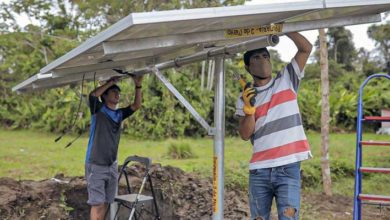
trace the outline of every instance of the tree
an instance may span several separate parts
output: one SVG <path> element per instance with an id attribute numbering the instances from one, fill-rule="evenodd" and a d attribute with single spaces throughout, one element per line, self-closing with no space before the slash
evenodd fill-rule
<path id="1" fill-rule="evenodd" d="M 374 40 L 377 47 L 377 48 L 382 56 L 381 62 L 385 63 L 390 61 L 390 24 L 384 24 L 382 25 L 373 25 L 369 27 L 367 31 L 368 37 Z"/>
<path id="2" fill-rule="evenodd" d="M 360 48 L 358 54 L 358 58 L 356 61 L 357 71 L 362 72 L 365 76 L 369 76 L 373 74 L 381 72 L 382 70 L 381 66 L 384 66 L 381 63 L 380 59 L 375 59 L 375 57 L 371 57 L 371 55 L 372 53 L 368 51 L 363 48 Z"/>
<path id="3" fill-rule="evenodd" d="M 331 184 L 330 168 L 329 161 L 329 123 L 330 119 L 329 96 L 329 88 L 328 65 L 328 54 L 326 37 L 324 29 L 319 29 L 320 54 L 321 79 L 322 91 L 322 101 L 321 124 L 321 163 L 323 184 L 323 188 L 326 195 L 332 195 Z"/>
<path id="4" fill-rule="evenodd" d="M 343 27 L 337 27 L 333 28 L 329 28 L 327 34 L 330 44 L 329 50 L 329 54 L 331 54 L 330 59 L 334 59 L 337 63 L 344 64 L 346 70 L 353 70 L 353 62 L 356 58 L 357 54 L 355 47 L 352 40 L 352 33 L 348 30 Z"/>
<path id="5" fill-rule="evenodd" d="M 73 95 L 73 89 L 61 89 L 42 92 L 36 91 L 19 96 L 12 92 L 11 88 L 23 80 L 37 73 L 44 66 L 53 60 L 62 55 L 79 44 L 77 39 L 79 31 L 79 27 L 77 19 L 66 8 L 63 1 L 59 0 L 54 2 L 47 0 L 28 1 L 16 0 L 6 4 L 2 4 L 0 10 L 0 23 L 5 24 L 1 30 L 0 41 L 0 87 L 2 91 L 0 94 L 0 121 L 5 127 L 20 128 L 28 128 L 37 125 L 37 127 L 49 125 L 44 118 L 52 115 L 51 119 L 59 131 L 65 128 L 68 124 L 62 121 L 70 121 L 76 111 L 67 99 L 69 95 Z M 22 14 L 26 16 L 35 24 L 30 24 L 22 28 L 16 21 L 16 16 Z M 58 115 L 62 115 L 61 120 L 56 120 Z M 53 114 L 57 112 L 57 117 Z M 54 10 L 56 6 L 58 10 Z"/>
<path id="6" fill-rule="evenodd" d="M 160 11 L 178 9 L 182 9 L 212 7 L 216 7 L 232 5 L 242 5 L 246 0 L 227 0 L 223 1 L 215 0 L 145 0 L 128 0 L 124 1 L 112 0 L 76 0 L 72 2 L 77 5 L 80 15 L 84 20 L 88 27 L 103 28 L 110 26 L 131 13 L 140 12 Z"/>

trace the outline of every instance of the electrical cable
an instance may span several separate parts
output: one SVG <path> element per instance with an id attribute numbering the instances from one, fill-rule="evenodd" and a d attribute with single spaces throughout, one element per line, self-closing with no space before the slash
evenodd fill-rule
<path id="1" fill-rule="evenodd" d="M 81 131 L 80 131 L 78 136 L 68 143 L 65 147 L 66 148 L 70 147 L 76 140 L 78 140 L 85 131 L 85 129 Z M 94 86 L 94 92 L 96 89 L 96 72 L 94 72 L 94 78 L 93 76 Z M 97 101 L 97 100 L 96 98 L 94 104 L 94 108 L 93 112 L 95 113 Z M 80 105 L 79 106 L 80 108 Z"/>
<path id="2" fill-rule="evenodd" d="M 73 129 L 76 123 L 77 119 L 77 114 L 76 114 L 74 118 L 73 116 L 73 120 L 71 124 L 70 128 L 64 130 L 62 134 L 54 140 L 56 141 L 54 142 L 57 142 L 66 134 Z M 83 75 L 81 89 L 80 99 L 77 111 L 77 113 L 79 112 L 81 107 L 83 91 L 85 75 L 84 73 Z"/>

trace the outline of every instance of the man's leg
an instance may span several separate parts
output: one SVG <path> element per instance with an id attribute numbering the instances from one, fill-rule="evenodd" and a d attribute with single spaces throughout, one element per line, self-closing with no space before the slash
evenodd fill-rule
<path id="1" fill-rule="evenodd" d="M 91 220 L 104 220 L 105 214 L 107 210 L 108 206 L 107 204 L 102 204 L 98 205 L 93 205 L 91 206 L 90 217 Z"/>
<path id="2" fill-rule="evenodd" d="M 90 214 L 91 220 L 103 220 L 106 210 L 107 210 L 106 193 L 105 189 L 108 176 L 109 176 L 109 167 L 107 167 L 91 164 L 86 164 L 86 175 L 88 195 L 88 204 L 91 205 L 91 209 Z"/>
<path id="3" fill-rule="evenodd" d="M 249 199 L 250 205 L 251 219 L 260 220 L 270 220 L 270 215 L 273 196 L 273 189 L 270 180 L 270 175 L 271 169 L 258 169 L 256 170 L 251 170 L 249 177 Z"/>
<path id="4" fill-rule="evenodd" d="M 300 190 L 301 186 L 300 167 L 300 162 L 296 163 L 289 164 L 277 168 L 277 176 L 275 184 L 275 194 L 278 212 L 279 220 L 299 220 L 300 202 Z"/>
<path id="5" fill-rule="evenodd" d="M 107 182 L 105 190 L 106 194 L 106 200 L 108 204 L 111 204 L 109 209 L 111 210 L 107 211 L 107 216 L 109 216 L 113 219 L 117 211 L 118 207 L 117 203 L 114 203 L 115 197 L 117 195 L 118 185 L 118 176 L 119 178 L 117 162 L 116 162 L 112 164 L 110 167 L 110 176 Z"/>

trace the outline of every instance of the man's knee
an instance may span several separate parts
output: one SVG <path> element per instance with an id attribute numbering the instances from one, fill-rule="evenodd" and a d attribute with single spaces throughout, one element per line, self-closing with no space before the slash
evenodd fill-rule
<path id="1" fill-rule="evenodd" d="M 103 203 L 103 204 L 92 205 L 91 208 L 92 209 L 96 211 L 98 211 L 103 210 L 106 206 L 107 205 Z"/>
<path id="2" fill-rule="evenodd" d="M 295 208 L 291 207 L 288 207 L 284 209 L 283 214 L 285 216 L 289 218 L 293 218 L 295 215 L 297 211 Z"/>
<path id="3" fill-rule="evenodd" d="M 103 220 L 105 216 L 105 213 L 107 209 L 107 205 L 105 204 L 100 204 L 96 205 L 92 205 L 91 208 L 91 220 Z"/>

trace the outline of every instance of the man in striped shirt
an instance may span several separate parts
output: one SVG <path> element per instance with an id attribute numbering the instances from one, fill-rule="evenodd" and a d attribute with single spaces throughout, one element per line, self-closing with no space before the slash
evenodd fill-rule
<path id="1" fill-rule="evenodd" d="M 279 220 L 299 218 L 300 200 L 300 162 L 312 157 L 306 136 L 304 131 L 297 101 L 297 94 L 300 82 L 304 74 L 304 68 L 313 47 L 304 36 L 296 32 L 286 34 L 295 44 L 298 51 L 289 64 L 274 77 L 272 77 L 272 68 L 269 51 L 265 48 L 248 51 L 244 54 L 245 68 L 253 78 L 254 86 L 247 85 L 237 101 L 236 110 L 236 115 L 240 116 L 239 129 L 240 136 L 245 140 L 251 140 L 253 147 L 253 153 L 250 163 L 249 192 L 251 219 L 259 219 L 266 220 L 270 219 L 270 214 L 273 197 L 275 197 L 278 211 Z"/>

